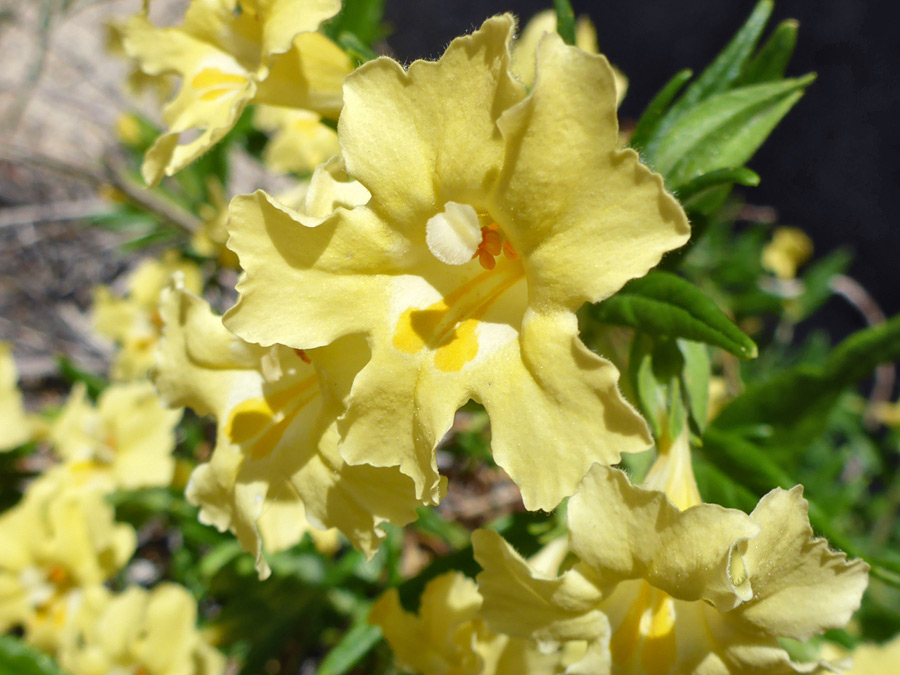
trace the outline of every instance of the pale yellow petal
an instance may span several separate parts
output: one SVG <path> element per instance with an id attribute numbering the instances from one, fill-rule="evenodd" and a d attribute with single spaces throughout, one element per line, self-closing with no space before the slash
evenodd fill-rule
<path id="1" fill-rule="evenodd" d="M 578 484 L 593 463 L 613 464 L 619 461 L 620 453 L 642 451 L 651 445 L 649 432 L 643 420 L 623 398 L 617 389 L 618 373 L 613 365 L 589 351 L 580 341 L 575 317 L 572 313 L 538 314 L 528 310 L 522 324 L 520 338 L 492 356 L 472 377 L 473 396 L 484 405 L 491 419 L 493 456 L 520 487 L 526 508 L 551 510 L 565 497 L 573 494 Z M 544 470 L 553 465 L 554 471 Z"/>
<path id="2" fill-rule="evenodd" d="M 658 262 L 663 254 L 686 243 L 690 231 L 686 216 L 676 200 L 664 190 L 661 178 L 639 163 L 636 152 L 617 149 L 616 93 L 612 72 L 605 59 L 565 45 L 557 35 L 546 35 L 539 45 L 537 81 L 528 98 L 505 112 L 499 122 L 508 150 L 491 212 L 524 262 L 533 304 L 538 308 L 557 305 L 576 307 L 584 301 L 596 302 L 611 295 L 629 280 L 643 275 Z"/>
<path id="3" fill-rule="evenodd" d="M 257 106 L 254 118 L 256 125 L 274 132 L 264 151 L 264 159 L 266 166 L 279 173 L 287 173 L 291 172 L 304 173 L 311 171 L 325 161 L 340 152 L 336 132 L 321 122 L 319 115 L 310 111 L 271 106 Z"/>
<path id="4" fill-rule="evenodd" d="M 144 15 L 136 15 L 125 24 L 122 30 L 123 45 L 128 56 L 137 61 L 144 72 L 150 75 L 159 75 L 167 73 L 176 73 L 187 77 L 198 62 L 220 59 L 224 56 L 215 46 L 198 35 L 193 35 L 177 28 L 157 28 Z"/>
<path id="5" fill-rule="evenodd" d="M 245 5 L 256 12 L 263 21 L 262 33 L 262 54 L 267 55 L 279 54 L 288 50 L 299 33 L 316 31 L 320 24 L 338 13 L 341 8 L 341 0 L 305 0 L 301 2 L 294 0 L 245 0 Z"/>
<path id="6" fill-rule="evenodd" d="M 572 549 L 596 575 L 597 583 L 609 588 L 626 579 L 643 579 L 672 597 L 683 600 L 706 600 L 726 611 L 748 598 L 747 571 L 742 560 L 748 541 L 759 533 L 759 528 L 745 513 L 711 504 L 701 504 L 680 512 L 662 493 L 632 486 L 622 471 L 598 465 L 591 470 L 567 506 Z"/>
<path id="7" fill-rule="evenodd" d="M 337 119 L 342 107 L 342 87 L 346 77 L 353 69 L 352 61 L 343 50 L 320 33 L 302 33 L 295 38 L 290 50 L 273 58 L 268 76 L 260 82 L 255 99 L 259 103 L 314 111 L 326 117 Z"/>
<path id="8" fill-rule="evenodd" d="M 162 295 L 159 309 L 163 324 L 163 334 L 152 379 L 164 401 L 171 406 L 188 406 L 200 415 L 225 416 L 229 402 L 240 397 L 234 392 L 247 391 L 249 396 L 255 394 L 254 384 L 260 379 L 255 370 L 266 352 L 264 348 L 245 342 L 226 329 L 220 317 L 214 314 L 205 300 L 184 289 L 182 281 L 176 280 Z"/>
<path id="9" fill-rule="evenodd" d="M 265 345 L 279 343 L 298 348 L 307 348 L 325 345 L 344 335 L 364 331 L 384 315 L 385 298 L 379 285 L 366 275 L 388 273 L 395 269 L 408 250 L 407 244 L 363 207 L 347 212 L 340 210 L 328 219 L 306 217 L 279 204 L 262 191 L 236 198 L 231 203 L 228 246 L 237 253 L 245 273 L 236 287 L 241 295 L 237 304 L 225 314 L 225 325 L 246 340 Z"/>
<path id="10" fill-rule="evenodd" d="M 845 671 L 845 675 L 878 675 L 891 672 L 890 669 L 900 664 L 900 636 L 896 636 L 891 640 L 881 645 L 869 644 L 864 644 L 852 650 L 853 666 L 849 671 Z"/>
<path id="11" fill-rule="evenodd" d="M 495 532 L 488 530 L 477 530 L 472 537 L 476 560 L 484 570 L 477 577 L 484 604 L 481 613 L 493 630 L 514 636 L 536 639 L 540 641 L 601 640 L 608 635 L 609 625 L 605 615 L 596 608 L 602 598 L 602 592 L 576 571 L 569 571 L 560 576 L 539 574 Z"/>
<path id="12" fill-rule="evenodd" d="M 379 213 L 401 232 L 419 229 L 449 201 L 469 204 L 482 211 L 487 206 L 485 191 L 499 169 L 503 153 L 503 141 L 495 124 L 503 110 L 522 98 L 525 90 L 508 72 L 508 46 L 515 23 L 511 15 L 490 18 L 472 35 L 455 39 L 438 62 L 415 61 L 406 72 L 396 61 L 383 57 L 362 66 L 349 77 L 344 89 L 345 107 L 339 122 L 339 136 L 348 172 L 371 192 Z"/>
<path id="13" fill-rule="evenodd" d="M 808 519 L 808 503 L 802 498 L 802 488 L 798 486 L 788 491 L 777 488 L 763 497 L 750 517 L 760 528 L 761 534 L 752 541 L 744 558 L 753 589 L 753 599 L 737 608 L 735 616 L 771 634 L 803 640 L 830 629 L 843 627 L 858 608 L 868 581 L 868 565 L 859 559 L 848 560 L 844 553 L 832 551 L 825 539 L 815 537 Z"/>
<path id="14" fill-rule="evenodd" d="M 408 613 L 401 607 L 396 589 L 390 589 L 374 605 L 369 616 L 369 622 L 379 626 L 395 654 L 400 665 L 408 670 L 425 675 L 451 674 L 472 675 L 482 672 L 481 658 L 473 650 L 476 628 L 474 621 L 482 600 L 474 582 L 458 572 L 449 572 L 430 581 L 423 593 L 418 614 Z"/>

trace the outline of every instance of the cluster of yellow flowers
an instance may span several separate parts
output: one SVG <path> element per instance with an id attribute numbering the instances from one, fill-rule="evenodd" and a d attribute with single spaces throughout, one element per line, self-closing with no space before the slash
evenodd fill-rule
<path id="1" fill-rule="evenodd" d="M 749 514 L 702 502 L 692 474 L 688 434 L 656 441 L 658 459 L 640 488 L 611 465 L 654 444 L 646 423 L 619 392 L 617 368 L 582 345 L 574 312 L 584 303 L 603 300 L 687 241 L 691 230 L 679 204 L 632 150 L 620 148 L 616 109 L 626 85 L 597 51 L 591 25 L 579 25 L 579 47 L 566 46 L 554 33 L 553 15 L 542 15 L 512 48 L 516 22 L 508 14 L 489 19 L 473 34 L 453 41 L 439 60 L 403 66 L 383 56 L 352 71 L 340 51 L 312 29 L 338 10 L 339 2 L 195 2 L 180 29 L 153 29 L 140 17 L 125 29 L 125 46 L 147 73 L 178 72 L 183 88 L 166 112 L 167 131 L 147 155 L 143 171 L 150 182 L 176 171 L 222 136 L 249 101 L 284 107 L 258 110 L 260 124 L 279 131 L 267 157 L 284 171 L 318 166 L 302 203 L 294 209 L 262 192 L 236 197 L 230 208 L 228 245 L 240 260 L 239 301 L 221 320 L 183 279 L 172 281 L 160 308 L 164 339 L 154 379 L 165 401 L 217 417 L 219 437 L 212 462 L 196 470 L 187 491 L 207 522 L 232 530 L 266 573 L 264 553 L 295 543 L 309 525 L 337 528 L 370 556 L 384 536 L 381 523 L 407 524 L 419 505 L 437 504 L 446 488 L 434 455 L 459 406 L 471 398 L 484 406 L 491 420 L 493 457 L 518 485 L 527 509 L 553 509 L 568 497 L 569 542 L 557 541 L 526 562 L 494 532 L 478 531 L 472 539 L 483 571 L 476 583 L 455 572 L 437 579 L 426 590 L 418 617 L 402 611 L 395 592 L 382 597 L 372 614 L 405 667 L 424 673 L 684 673 L 811 672 L 821 665 L 793 663 L 777 639 L 805 639 L 847 622 L 867 583 L 867 565 L 834 552 L 812 534 L 800 489 L 773 491 Z M 342 104 L 336 136 L 317 126 L 319 114 L 335 116 Z M 192 128 L 203 132 L 184 146 L 177 145 L 178 134 Z M 302 134 L 303 152 L 295 152 L 287 134 Z"/>
<path id="2" fill-rule="evenodd" d="M 779 639 L 804 640 L 847 623 L 867 584 L 867 564 L 832 551 L 812 533 L 801 488 L 768 493 L 751 514 L 702 502 L 692 470 L 688 432 L 655 440 L 657 459 L 641 487 L 610 465 L 655 445 L 647 424 L 619 391 L 617 368 L 581 343 L 575 312 L 585 303 L 605 300 L 690 239 L 688 217 L 657 175 L 620 143 L 617 112 L 626 82 L 597 51 L 592 26 L 580 23 L 577 46 L 567 46 L 554 32 L 553 15 L 543 15 L 514 42 L 515 20 L 509 14 L 488 19 L 476 32 L 453 41 L 439 60 L 403 66 L 385 56 L 358 67 L 317 29 L 340 9 L 339 0 L 192 0 L 181 27 L 156 28 L 141 14 L 122 27 L 122 45 L 149 76 L 180 75 L 180 89 L 163 114 L 167 129 L 147 153 L 142 173 L 151 185 L 181 169 L 221 139 L 251 102 L 259 125 L 277 131 L 266 158 L 280 172 L 316 169 L 302 199 L 292 207 L 262 192 L 235 197 L 228 212 L 228 244 L 242 267 L 237 304 L 220 318 L 201 296 L 202 278 L 195 266 L 173 257 L 144 264 L 131 277 L 126 299 L 97 291 L 96 327 L 122 346 L 113 369 L 116 382 L 93 407 L 78 388 L 46 435 L 63 462 L 32 485 L 22 504 L 0 517 L 0 629 L 16 624 L 75 673 L 112 672 L 97 664 L 128 657 L 154 673 L 171 671 L 151 662 L 158 640 L 170 643 L 164 653 L 221 669 L 220 657 L 193 632 L 196 611 L 183 589 L 171 586 L 113 594 L 102 588 L 134 551 L 135 533 L 115 523 L 104 493 L 171 482 L 173 431 L 180 413 L 164 410 L 143 378 L 148 371 L 164 403 L 216 417 L 218 434 L 212 460 L 195 469 L 186 490 L 202 521 L 232 532 L 267 574 L 266 553 L 286 549 L 310 531 L 324 550 L 336 547 L 336 530 L 370 557 L 384 537 L 383 523 L 408 524 L 420 506 L 438 504 L 446 490 L 435 451 L 465 401 L 481 403 L 491 420 L 493 457 L 519 487 L 526 509 L 552 510 L 568 498 L 569 534 L 526 561 L 494 531 L 481 530 L 472 537 L 482 571 L 476 582 L 454 572 L 431 581 L 416 616 L 401 609 L 396 591 L 383 596 L 371 613 L 405 668 L 422 673 L 813 673 L 828 664 L 792 662 Z M 15 443 L 25 435 L 20 407 L 3 402 Z M 338 119 L 336 134 L 321 118 Z"/>
<path id="3" fill-rule="evenodd" d="M 84 386 L 76 386 L 66 404 L 51 421 L 25 414 L 10 351 L 5 344 L 0 351 L 0 417 L 5 432 L 0 450 L 7 451 L 34 439 L 52 448 L 53 461 L 27 488 L 20 502 L 0 515 L 0 632 L 18 628 L 29 643 L 55 656 L 62 668 L 74 675 L 106 675 L 110 673 L 222 673 L 225 659 L 195 630 L 196 602 L 187 590 L 175 584 L 161 584 L 149 590 L 131 585 L 114 594 L 107 585 L 123 571 L 137 547 L 137 536 L 132 526 L 114 521 L 114 509 L 105 499 L 112 491 L 169 485 L 173 477 L 175 429 L 182 413 L 164 408 L 147 379 L 113 384 L 105 390 L 95 405 L 88 400 Z"/>

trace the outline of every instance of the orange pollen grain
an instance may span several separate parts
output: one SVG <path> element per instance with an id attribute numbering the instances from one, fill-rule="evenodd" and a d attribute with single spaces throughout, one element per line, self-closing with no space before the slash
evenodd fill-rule
<path id="1" fill-rule="evenodd" d="M 297 355 L 303 362 L 307 364 L 311 364 L 311 360 L 303 349 L 293 349 Z"/>

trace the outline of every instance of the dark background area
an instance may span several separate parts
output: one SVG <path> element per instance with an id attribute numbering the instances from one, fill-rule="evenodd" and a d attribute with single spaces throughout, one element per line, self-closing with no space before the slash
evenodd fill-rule
<path id="1" fill-rule="evenodd" d="M 842 245 L 855 253 L 850 274 L 870 291 L 888 315 L 900 312 L 897 256 L 900 251 L 900 230 L 897 226 L 900 131 L 900 43 L 895 13 L 889 3 L 860 0 L 778 0 L 768 30 L 787 17 L 800 20 L 798 45 L 788 75 L 817 72 L 818 78 L 798 105 L 790 112 L 749 165 L 763 177 L 759 188 L 743 190 L 748 203 L 775 206 L 781 223 L 801 226 L 814 239 L 817 259 Z M 629 90 L 620 113 L 625 118 L 636 118 L 653 95 L 679 68 L 690 67 L 698 74 L 722 48 L 753 9 L 755 0 L 633 0 L 573 1 L 576 14 L 588 14 L 597 28 L 600 50 L 630 78 Z M 505 11 L 517 13 L 522 24 L 536 12 L 552 6 L 552 0 L 387 0 L 387 19 L 397 28 L 388 41 L 401 61 L 438 57 L 450 39 L 476 28 L 487 16 Z M 837 334 L 861 327 L 854 311 L 837 303 Z"/>

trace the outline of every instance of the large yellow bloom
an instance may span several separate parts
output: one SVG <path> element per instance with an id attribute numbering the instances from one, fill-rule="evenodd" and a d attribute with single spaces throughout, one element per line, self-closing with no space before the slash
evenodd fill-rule
<path id="1" fill-rule="evenodd" d="M 336 118 L 341 108 L 341 83 L 353 65 L 344 52 L 316 29 L 340 9 L 340 0 L 192 0 L 180 27 L 157 28 L 143 15 L 134 16 L 125 27 L 124 45 L 128 54 L 139 62 L 144 72 L 150 75 L 173 73 L 183 78 L 178 95 L 166 107 L 163 117 L 168 129 L 147 152 L 142 172 L 146 181 L 154 185 L 165 175 L 171 175 L 190 163 L 223 137 L 234 125 L 248 103 L 255 102 L 311 110 Z M 182 136 L 194 131 L 200 132 L 195 138 L 183 141 Z"/>
<path id="2" fill-rule="evenodd" d="M 32 426 L 24 410 L 21 393 L 17 387 L 17 373 L 10 345 L 4 342 L 0 342 L 0 451 L 10 450 L 28 441 L 32 435 Z"/>
<path id="3" fill-rule="evenodd" d="M 830 550 L 825 539 L 814 539 L 801 489 L 770 491 L 750 515 L 699 501 L 686 436 L 662 454 L 648 476 L 647 488 L 632 486 L 621 471 L 595 465 L 567 506 L 571 548 L 579 560 L 560 576 L 543 574 L 531 567 L 495 533 L 482 530 L 473 535 L 477 559 L 485 570 L 477 577 L 485 600 L 483 613 L 492 628 L 513 635 L 547 641 L 590 640 L 594 649 L 570 672 L 661 675 L 813 672 L 820 664 L 794 664 L 778 643 L 779 636 L 805 640 L 828 629 L 843 626 L 857 608 L 867 583 L 867 564 Z"/>
<path id="4" fill-rule="evenodd" d="M 225 657 L 204 641 L 196 626 L 197 612 L 196 601 L 185 588 L 171 583 L 163 583 L 150 590 L 132 586 L 117 595 L 99 586 L 86 590 L 64 631 L 57 657 L 60 666 L 73 675 L 109 675 L 113 673 L 143 673 L 155 675 L 221 675 L 225 668 Z"/>
<path id="5" fill-rule="evenodd" d="M 279 346 L 266 348 L 246 343 L 230 333 L 202 299 L 177 287 L 166 292 L 161 308 L 166 329 L 154 382 L 170 404 L 191 406 L 198 414 L 212 414 L 218 419 L 216 448 L 211 461 L 195 469 L 186 493 L 189 500 L 201 507 L 201 521 L 233 531 L 246 550 L 256 554 L 260 573 L 268 574 L 262 548 L 274 553 L 298 542 L 309 528 L 308 518 L 320 527 L 337 527 L 361 550 L 371 557 L 385 535 L 380 525 L 386 520 L 402 526 L 415 519 L 417 502 L 411 480 L 396 469 L 345 465 L 337 451 L 337 418 L 353 377 L 365 360 L 365 342 L 359 337 L 347 337 L 326 348 L 302 352 Z"/>
<path id="6" fill-rule="evenodd" d="M 92 316 L 94 327 L 102 335 L 114 341 L 119 348 L 112 363 L 112 378 L 119 380 L 131 380 L 144 377 L 154 362 L 154 356 L 161 329 L 161 322 L 157 310 L 160 294 L 172 274 L 177 271 L 183 274 L 186 287 L 199 294 L 203 285 L 203 278 L 199 268 L 173 250 L 165 253 L 158 259 L 149 258 L 142 261 L 128 277 L 125 296 L 120 297 L 107 286 L 99 286 L 95 289 Z"/>
<path id="7" fill-rule="evenodd" d="M 176 463 L 172 454 L 175 447 L 175 429 L 181 417 L 180 411 L 166 410 L 149 381 L 123 384 L 114 384 L 105 389 L 95 406 L 89 401 L 84 386 L 76 385 L 57 419 L 50 425 L 48 438 L 72 475 L 83 483 L 97 484 L 108 490 L 170 485 Z"/>
<path id="8" fill-rule="evenodd" d="M 66 480 L 66 474 L 52 471 L 31 485 L 21 503 L 0 515 L 0 632 L 22 625 L 28 640 L 45 649 L 52 649 L 71 613 L 79 589 L 101 584 L 116 574 L 132 555 L 136 545 L 136 536 L 131 526 L 115 523 L 113 509 L 104 499 L 103 491 L 94 487 L 79 487 Z"/>
<path id="9" fill-rule="evenodd" d="M 572 492 L 593 462 L 616 463 L 621 453 L 643 450 L 651 442 L 644 422 L 618 392 L 616 368 L 580 343 L 575 313 L 584 302 L 606 298 L 689 238 L 689 226 L 678 204 L 631 150 L 618 150 L 614 79 L 605 59 L 564 45 L 556 35 L 546 35 L 538 49 L 538 75 L 530 94 L 509 70 L 509 46 L 515 21 L 508 15 L 489 19 L 475 34 L 453 41 L 439 62 L 416 62 L 406 71 L 392 59 L 380 58 L 361 67 L 346 80 L 339 136 L 347 173 L 372 194 L 367 205 L 337 211 L 323 219 L 296 214 L 260 192 L 233 200 L 229 244 L 238 254 L 245 272 L 238 304 L 226 316 L 226 325 L 248 341 L 304 349 L 324 346 L 352 333 L 367 333 L 372 357 L 355 379 L 341 423 L 341 454 L 350 463 L 401 467 L 427 501 L 440 497 L 434 448 L 451 425 L 455 411 L 470 398 L 482 403 L 491 417 L 494 458 L 520 486 L 527 508 L 551 508 Z"/>

